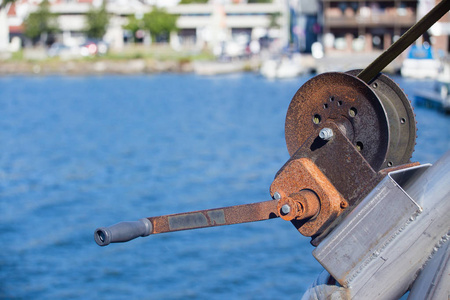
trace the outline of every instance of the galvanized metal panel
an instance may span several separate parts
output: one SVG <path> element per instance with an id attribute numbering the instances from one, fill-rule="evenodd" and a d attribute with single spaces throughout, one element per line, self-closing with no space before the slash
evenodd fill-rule
<path id="1" fill-rule="evenodd" d="M 351 287 L 354 280 L 365 268 L 380 268 L 385 261 L 382 253 L 385 248 L 411 220 L 416 215 L 421 211 L 420 206 L 404 192 L 401 188 L 391 177 L 387 176 L 349 215 L 312 253 L 316 258 L 340 284 L 346 287 Z"/>
<path id="2" fill-rule="evenodd" d="M 374 218 L 363 219 L 358 213 L 365 211 L 369 214 L 376 213 L 380 206 L 371 204 L 370 199 L 377 197 L 379 193 L 383 194 L 383 187 L 388 182 L 384 181 L 333 231 L 313 253 L 330 273 L 347 286 L 350 299 L 398 299 L 412 286 L 420 273 L 434 259 L 440 248 L 444 247 L 450 238 L 450 180 L 448 173 L 450 165 L 450 150 L 437 162 L 431 168 L 427 165 L 394 172 L 388 174 L 395 180 L 388 184 L 396 192 L 391 194 L 392 198 L 388 202 L 386 197 L 380 197 L 378 201 L 386 201 L 385 214 L 377 214 L 380 218 L 371 227 L 363 224 L 367 219 L 374 223 Z M 400 221 L 397 228 L 389 232 L 386 222 L 393 225 L 390 216 L 399 216 L 392 210 L 398 210 L 398 203 L 405 203 L 405 197 L 398 191 L 402 191 L 419 204 L 422 211 L 410 214 L 403 225 Z M 365 244 L 359 243 L 358 247 L 351 247 L 352 239 L 347 237 L 356 236 L 356 232 L 360 230 L 359 237 L 372 234 L 381 229 L 385 232 L 383 238 L 377 242 L 377 247 L 371 247 L 369 243 L 365 256 L 362 249 Z M 347 252 L 339 251 L 341 245 L 345 246 Z M 441 295 L 441 289 L 435 289 L 436 295 Z M 365 209 L 361 206 L 368 205 L 374 209 Z M 446 285 L 448 278 L 438 284 Z M 354 231 L 352 236 L 344 231 Z M 429 299 L 441 299 L 433 296 Z M 355 256 L 361 258 L 357 262 Z"/>
<path id="3" fill-rule="evenodd" d="M 407 300 L 419 300 L 446 299 L 450 297 L 450 243 L 448 239 L 443 246 L 438 250 L 436 254 L 427 264 L 415 281 Z"/>

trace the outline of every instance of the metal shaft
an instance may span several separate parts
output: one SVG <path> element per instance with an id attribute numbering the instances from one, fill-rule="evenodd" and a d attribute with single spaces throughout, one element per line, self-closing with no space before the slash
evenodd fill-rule
<path id="1" fill-rule="evenodd" d="M 277 206 L 278 200 L 271 200 L 269 201 L 259 202 L 255 203 L 228 207 L 205 210 L 183 213 L 148 218 L 153 225 L 152 234 L 176 231 L 201 228 L 235 224 L 258 221 L 270 219 L 278 217 Z"/>
<path id="2" fill-rule="evenodd" d="M 435 23 L 450 10 L 450 0 L 442 0 L 427 14 L 413 26 L 385 51 L 368 66 L 357 75 L 362 81 L 368 83 L 390 63 L 404 51 L 408 47 L 431 27 Z"/>

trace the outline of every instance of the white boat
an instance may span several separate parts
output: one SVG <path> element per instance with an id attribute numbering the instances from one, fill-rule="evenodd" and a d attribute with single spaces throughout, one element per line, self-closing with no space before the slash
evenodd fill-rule
<path id="1" fill-rule="evenodd" d="M 440 61 L 434 58 L 432 47 L 427 43 L 420 45 L 412 45 L 407 58 L 403 61 L 401 69 L 401 74 L 403 77 L 407 77 L 419 79 L 426 79 L 424 78 L 436 79 L 438 75 L 440 66 Z"/>
<path id="2" fill-rule="evenodd" d="M 302 63 L 300 54 L 295 54 L 290 57 L 284 56 L 280 59 L 270 59 L 263 62 L 260 69 L 260 73 L 267 78 L 272 79 L 279 78 L 277 79 L 288 78 L 292 78 L 300 76 L 308 72 L 308 69 L 304 67 Z"/>
<path id="3" fill-rule="evenodd" d="M 446 113 L 450 113 L 450 57 L 440 60 L 440 66 L 438 69 L 439 71 L 436 77 L 436 81 L 434 90 L 414 90 L 415 100 L 415 104 L 437 109 L 445 112 Z"/>
<path id="4" fill-rule="evenodd" d="M 232 61 L 228 62 L 214 61 L 210 61 L 206 62 L 198 62 L 194 63 L 194 72 L 199 75 L 204 75 L 209 76 L 223 74 L 235 73 L 244 71 L 246 66 L 245 62 L 241 61 Z"/>

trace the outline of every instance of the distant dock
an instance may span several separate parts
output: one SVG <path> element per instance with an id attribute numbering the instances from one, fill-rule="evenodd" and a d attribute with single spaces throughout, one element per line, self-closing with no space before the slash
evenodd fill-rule
<path id="1" fill-rule="evenodd" d="M 442 111 L 447 114 L 450 114 L 450 95 L 445 98 L 443 97 L 438 93 L 434 91 L 422 90 L 417 90 L 416 89 L 414 98 L 415 100 L 415 104 L 417 105 L 426 107 L 439 110 Z"/>
<path id="2" fill-rule="evenodd" d="M 129 74 L 148 74 L 165 72 L 180 73 L 188 73 L 192 72 L 203 75 L 212 75 L 241 72 L 259 72 L 260 67 L 264 61 L 266 57 L 253 57 L 249 59 L 235 59 L 227 61 L 219 61 L 209 60 L 203 61 L 175 60 L 160 60 L 144 58 L 136 59 L 113 60 L 100 57 L 89 60 L 58 60 L 54 59 L 44 60 L 6 60 L 0 61 L 0 76 L 15 75 L 50 75 L 54 74 L 63 75 Z M 328 55 L 320 59 L 313 58 L 310 54 L 301 54 L 301 65 L 308 70 L 311 70 L 316 73 L 331 72 L 343 72 L 355 69 L 363 69 L 375 59 L 380 53 L 374 52 L 372 53 L 359 54 L 349 53 L 337 53 Z M 386 68 L 385 72 L 390 73 L 395 73 L 399 71 L 401 65 L 401 61 L 395 61 Z"/>

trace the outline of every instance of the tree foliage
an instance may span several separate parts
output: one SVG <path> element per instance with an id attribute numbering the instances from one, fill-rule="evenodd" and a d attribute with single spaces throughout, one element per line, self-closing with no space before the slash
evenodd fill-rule
<path id="1" fill-rule="evenodd" d="M 106 6 L 104 3 L 100 8 L 96 9 L 92 6 L 86 14 L 86 27 L 85 29 L 87 36 L 91 38 L 102 39 L 106 32 L 109 21 L 109 16 L 106 10 Z"/>
<path id="2" fill-rule="evenodd" d="M 136 33 L 138 30 L 142 30 L 144 26 L 143 27 L 143 23 L 142 19 L 138 19 L 133 15 L 132 15 L 128 17 L 128 23 L 123 28 L 130 31 L 132 33 L 134 41 L 135 39 L 136 41 Z"/>
<path id="3" fill-rule="evenodd" d="M 177 17 L 166 12 L 167 10 L 154 7 L 151 12 L 145 14 L 143 18 L 143 25 L 144 29 L 150 31 L 152 39 L 156 41 L 158 37 L 161 38 L 165 38 L 169 39 L 170 33 L 172 31 L 176 31 L 177 29 L 176 25 Z"/>
<path id="4" fill-rule="evenodd" d="M 1 10 L 6 7 L 6 6 L 8 3 L 12 3 L 16 1 L 17 0 L 0 0 L 0 10 Z"/>
<path id="5" fill-rule="evenodd" d="M 269 16 L 270 19 L 269 24 L 269 28 L 280 28 L 279 19 L 281 15 L 281 13 L 279 12 L 274 12 L 276 13 L 271 13 Z"/>
<path id="6" fill-rule="evenodd" d="M 48 0 L 43 0 L 40 4 L 37 11 L 30 13 L 28 17 L 24 20 L 25 29 L 24 34 L 35 42 L 38 38 L 42 38 L 43 33 L 48 35 L 59 31 L 57 19 L 58 15 L 50 12 L 50 5 Z"/>
<path id="7" fill-rule="evenodd" d="M 167 13 L 165 9 L 154 7 L 151 12 L 147 13 L 143 15 L 142 19 L 138 19 L 134 16 L 130 16 L 128 19 L 128 24 L 124 28 L 131 31 L 135 35 L 138 30 L 142 30 L 149 31 L 154 41 L 163 40 L 168 40 L 170 36 L 170 32 L 179 30 L 176 25 L 177 16 Z"/>

